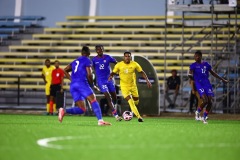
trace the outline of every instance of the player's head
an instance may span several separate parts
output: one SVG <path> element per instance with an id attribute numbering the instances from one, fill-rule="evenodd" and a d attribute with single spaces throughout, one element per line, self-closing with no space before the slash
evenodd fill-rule
<path id="1" fill-rule="evenodd" d="M 125 53 L 124 51 L 124 62 L 126 63 L 130 63 L 131 59 L 131 52 L 130 51 L 126 51 Z"/>
<path id="2" fill-rule="evenodd" d="M 177 74 L 177 70 L 175 69 L 174 68 L 171 72 L 173 77 L 175 77 Z"/>
<path id="3" fill-rule="evenodd" d="M 48 68 L 49 67 L 51 63 L 50 60 L 51 59 L 47 59 L 45 60 L 45 64 Z"/>
<path id="4" fill-rule="evenodd" d="M 55 68 L 59 68 L 60 62 L 57 60 L 56 59 L 54 63 L 55 67 Z"/>
<path id="5" fill-rule="evenodd" d="M 197 62 L 201 62 L 202 58 L 202 52 L 198 50 L 198 51 L 195 52 L 194 57 L 195 61 Z"/>
<path id="6" fill-rule="evenodd" d="M 84 46 L 83 45 L 82 50 L 81 52 L 82 56 L 87 56 L 87 58 L 90 54 L 90 50 L 88 46 Z"/>
<path id="7" fill-rule="evenodd" d="M 102 56 L 104 51 L 104 49 L 103 45 L 96 45 L 95 47 L 96 53 L 97 51 L 98 56 Z"/>

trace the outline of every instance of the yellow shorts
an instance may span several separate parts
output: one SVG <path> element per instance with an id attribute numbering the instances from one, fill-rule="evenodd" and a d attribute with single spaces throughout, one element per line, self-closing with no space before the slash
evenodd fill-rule
<path id="1" fill-rule="evenodd" d="M 135 84 L 134 86 L 128 87 L 121 87 L 122 94 L 124 98 L 125 98 L 130 95 L 132 95 L 132 97 L 139 97 L 138 90 L 137 86 Z"/>
<path id="2" fill-rule="evenodd" d="M 50 83 L 46 83 L 45 88 L 45 93 L 47 96 L 50 95 L 50 86 L 51 84 Z"/>

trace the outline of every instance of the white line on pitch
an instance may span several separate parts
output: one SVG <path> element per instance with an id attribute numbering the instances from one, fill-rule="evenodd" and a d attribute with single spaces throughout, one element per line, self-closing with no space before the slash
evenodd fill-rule
<path id="1" fill-rule="evenodd" d="M 235 147 L 239 148 L 240 146 L 240 144 L 238 143 L 226 143 L 221 142 L 217 143 L 205 143 L 191 144 L 187 143 L 183 144 L 169 144 L 171 143 L 165 144 L 160 144 L 162 143 L 154 144 L 149 144 L 141 143 L 136 145 L 132 144 L 112 144 L 114 143 L 108 144 L 97 144 L 99 145 L 93 144 L 88 144 L 88 149 L 97 149 L 101 148 L 116 149 L 125 149 L 138 148 L 143 149 L 147 147 L 145 146 L 148 146 L 154 149 L 162 149 L 179 148 L 183 148 L 181 147 L 188 148 L 210 148 L 214 147 L 219 148 L 228 148 Z M 48 148 L 59 149 L 72 149 L 71 146 L 65 145 L 52 144 L 52 142 L 67 140 L 81 139 L 83 140 L 93 138 L 101 138 L 105 137 L 103 135 L 99 135 L 96 137 L 89 136 L 85 135 L 87 136 L 77 136 L 53 137 L 41 139 L 38 140 L 37 143 L 40 146 Z M 116 138 L 115 136 L 111 136 L 107 138 L 109 138 L 111 137 L 115 139 Z M 83 146 L 79 145 L 78 148 L 81 147 L 85 148 L 85 146 Z"/>

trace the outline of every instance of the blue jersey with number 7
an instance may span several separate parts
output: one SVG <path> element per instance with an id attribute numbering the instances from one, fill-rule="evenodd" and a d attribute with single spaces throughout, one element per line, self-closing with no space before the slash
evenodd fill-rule
<path id="1" fill-rule="evenodd" d="M 92 65 L 91 61 L 88 57 L 82 56 L 80 56 L 80 57 L 76 59 L 71 63 L 70 63 L 72 70 L 71 76 L 72 82 L 87 81 L 87 72 L 86 67 L 91 67 Z"/>

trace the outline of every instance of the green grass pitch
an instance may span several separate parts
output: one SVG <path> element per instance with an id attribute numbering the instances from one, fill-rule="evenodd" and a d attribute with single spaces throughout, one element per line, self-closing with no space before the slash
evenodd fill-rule
<path id="1" fill-rule="evenodd" d="M 97 126 L 97 122 L 95 117 L 77 116 L 65 116 L 63 123 L 59 123 L 56 116 L 28 115 L 16 115 L 0 114 L 0 160 L 90 160 L 122 160 L 126 159 L 135 160 L 155 160 L 159 159 L 164 160 L 240 160 L 240 121 L 226 120 L 209 120 L 209 124 L 205 125 L 192 119 L 186 118 L 145 118 L 145 123 L 138 123 L 136 118 L 128 122 L 124 121 L 120 122 L 116 122 L 114 118 L 110 117 L 104 117 L 105 120 L 111 122 L 113 126 Z M 39 146 L 38 142 L 43 146 Z"/>

